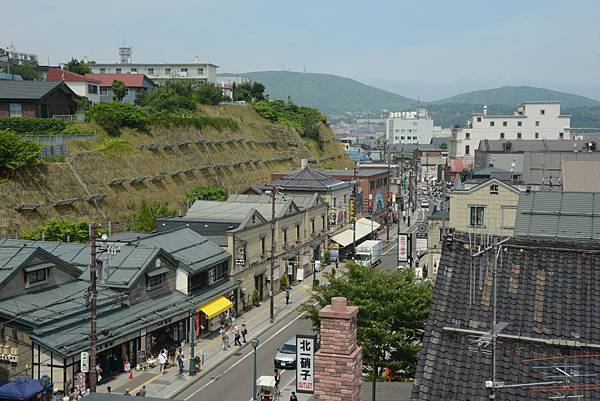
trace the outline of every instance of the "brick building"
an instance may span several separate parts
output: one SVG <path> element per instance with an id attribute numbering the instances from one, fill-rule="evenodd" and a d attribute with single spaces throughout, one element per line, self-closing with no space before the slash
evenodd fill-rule
<path id="1" fill-rule="evenodd" d="M 56 115 L 70 115 L 74 114 L 78 107 L 75 101 L 78 97 L 65 83 L 61 82 L 16 81 L 4 80 L 0 80 L 0 117 L 50 118 Z"/>

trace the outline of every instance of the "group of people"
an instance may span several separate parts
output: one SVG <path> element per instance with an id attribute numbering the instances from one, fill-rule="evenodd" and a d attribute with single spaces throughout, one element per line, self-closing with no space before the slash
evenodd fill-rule
<path id="1" fill-rule="evenodd" d="M 158 356 L 158 361 L 160 368 L 160 374 L 163 375 L 168 365 L 168 354 L 166 349 L 162 349 Z M 175 360 L 179 369 L 179 375 L 183 374 L 184 370 L 184 364 L 185 356 L 183 352 L 182 348 L 178 348 Z"/>
<path id="2" fill-rule="evenodd" d="M 241 347 L 242 345 L 247 343 L 246 337 L 248 333 L 246 325 L 242 323 L 241 328 L 236 323 L 232 329 L 234 333 L 234 342 L 235 346 Z M 222 325 L 219 331 L 221 337 L 222 343 L 222 349 L 225 350 L 229 349 L 231 347 L 229 341 L 229 331 L 226 327 Z"/>

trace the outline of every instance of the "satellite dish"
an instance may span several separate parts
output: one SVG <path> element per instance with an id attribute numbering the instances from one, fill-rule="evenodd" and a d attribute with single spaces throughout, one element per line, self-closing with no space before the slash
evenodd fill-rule
<path id="1" fill-rule="evenodd" d="M 162 263 L 160 258 L 157 258 L 155 261 L 155 265 L 157 268 L 161 266 Z"/>
<path id="2" fill-rule="evenodd" d="M 108 237 L 107 234 L 102 234 L 101 237 L 102 240 L 106 241 Z"/>

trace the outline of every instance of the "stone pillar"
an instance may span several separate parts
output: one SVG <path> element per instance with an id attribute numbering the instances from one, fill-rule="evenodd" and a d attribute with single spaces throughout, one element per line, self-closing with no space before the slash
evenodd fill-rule
<path id="1" fill-rule="evenodd" d="M 357 343 L 357 322 L 358 306 L 347 306 L 347 300 L 343 297 L 334 297 L 331 303 L 320 310 L 319 315 L 321 320 L 320 327 L 320 348 L 315 355 L 315 388 L 314 401 L 361 401 L 362 379 L 362 348 Z"/>

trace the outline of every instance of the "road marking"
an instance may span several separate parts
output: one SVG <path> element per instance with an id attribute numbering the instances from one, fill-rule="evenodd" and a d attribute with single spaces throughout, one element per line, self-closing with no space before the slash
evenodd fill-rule
<path id="1" fill-rule="evenodd" d="M 223 372 L 223 374 L 217 376 L 185 398 L 184 397 L 184 401 L 187 401 L 203 390 L 207 387 L 212 384 L 245 360 L 247 358 L 251 356 L 254 352 L 249 352 Z M 299 319 L 306 314 L 306 312 L 302 312 L 287 324 L 281 328 L 267 339 L 260 343 L 257 350 L 270 341 L 290 326 Z"/>

